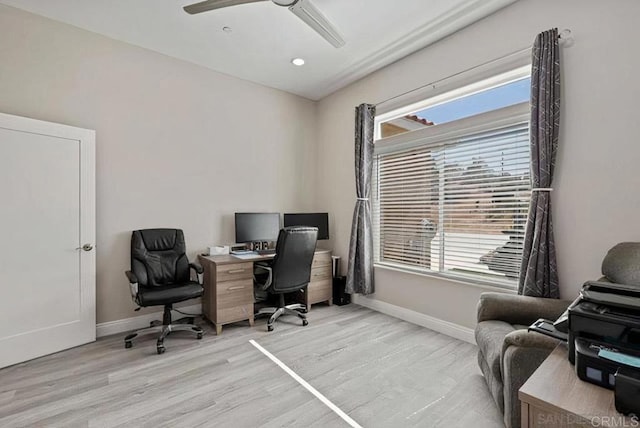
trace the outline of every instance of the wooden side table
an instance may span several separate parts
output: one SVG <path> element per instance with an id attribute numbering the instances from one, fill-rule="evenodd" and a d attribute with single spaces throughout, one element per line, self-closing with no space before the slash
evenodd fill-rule
<path id="1" fill-rule="evenodd" d="M 574 366 L 570 364 L 567 358 L 567 346 L 561 343 L 550 355 L 519 390 L 519 397 L 521 401 L 522 417 L 522 428 L 543 427 L 547 428 L 602 427 L 640 427 L 640 423 L 637 419 L 625 416 L 615 411 L 614 396 L 613 391 L 582 381 L 576 375 Z"/>

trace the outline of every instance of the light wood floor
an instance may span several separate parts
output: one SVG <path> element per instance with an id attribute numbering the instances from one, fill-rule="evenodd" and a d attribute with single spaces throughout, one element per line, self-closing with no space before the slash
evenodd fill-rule
<path id="1" fill-rule="evenodd" d="M 344 427 L 345 422 L 249 343 L 252 338 L 273 354 L 364 427 L 502 427 L 501 417 L 476 366 L 476 348 L 469 344 L 355 305 L 328 307 L 316 304 L 308 315 L 310 324 L 303 328 L 296 319 L 288 317 L 278 321 L 274 332 L 266 333 L 265 320 L 258 320 L 254 329 L 243 323 L 225 327 L 222 336 L 215 336 L 210 325 L 203 340 L 198 341 L 188 335 L 173 334 L 165 342 L 166 354 L 155 354 L 155 339 L 139 340 L 132 349 L 124 349 L 122 335 L 103 338 L 94 343 L 0 370 L 0 427 L 287 427 Z"/>

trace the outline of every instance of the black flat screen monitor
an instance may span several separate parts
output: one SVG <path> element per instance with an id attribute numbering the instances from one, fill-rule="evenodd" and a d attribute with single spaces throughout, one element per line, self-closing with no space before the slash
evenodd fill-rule
<path id="1" fill-rule="evenodd" d="M 235 226 L 236 242 L 241 243 L 264 241 L 276 241 L 280 230 L 280 213 L 235 213 Z"/>
<path id="2" fill-rule="evenodd" d="M 325 240 L 329 239 L 329 234 L 328 213 L 289 213 L 284 215 L 284 227 L 293 226 L 303 226 L 318 227 L 318 240 Z"/>

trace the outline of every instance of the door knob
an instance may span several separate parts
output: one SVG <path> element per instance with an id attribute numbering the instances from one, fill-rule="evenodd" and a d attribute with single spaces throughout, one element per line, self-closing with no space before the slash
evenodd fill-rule
<path id="1" fill-rule="evenodd" d="M 88 252 L 92 250 L 94 248 L 92 244 L 86 243 L 88 244 L 85 244 L 81 247 L 76 248 L 77 250 L 82 249 L 84 251 Z"/>

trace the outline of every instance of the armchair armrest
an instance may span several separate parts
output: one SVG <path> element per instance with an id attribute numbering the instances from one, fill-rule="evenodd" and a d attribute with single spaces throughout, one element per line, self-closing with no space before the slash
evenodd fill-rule
<path id="1" fill-rule="evenodd" d="M 518 391 L 561 341 L 541 334 L 524 330 L 517 330 L 510 333 L 505 337 L 501 354 L 501 370 L 503 379 L 504 417 L 507 426 L 519 426 L 521 418 L 521 405 L 518 399 Z"/>
<path id="2" fill-rule="evenodd" d="M 198 274 L 203 274 L 204 270 L 202 266 L 196 263 L 192 262 L 190 264 L 189 262 L 189 267 L 195 271 L 197 275 Z"/>
<path id="3" fill-rule="evenodd" d="M 488 320 L 498 320 L 506 322 L 510 324 L 518 324 L 529 325 L 541 318 L 552 320 L 556 319 L 567 309 L 571 302 L 563 300 L 533 297 L 490 292 L 481 294 L 477 309 L 477 321 L 480 322 Z"/>
<path id="4" fill-rule="evenodd" d="M 138 279 L 136 275 L 131 271 L 125 271 L 125 274 L 130 284 L 130 290 L 132 298 L 136 304 L 138 301 L 137 299 L 138 295 Z"/>
<path id="5" fill-rule="evenodd" d="M 524 348 L 543 349 L 551 351 L 557 347 L 560 342 L 559 340 L 536 332 L 520 329 L 512 332 L 506 335 L 503 344 L 503 350 L 510 346 L 516 346 Z"/>

